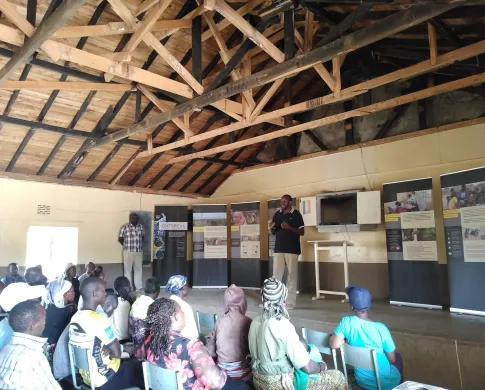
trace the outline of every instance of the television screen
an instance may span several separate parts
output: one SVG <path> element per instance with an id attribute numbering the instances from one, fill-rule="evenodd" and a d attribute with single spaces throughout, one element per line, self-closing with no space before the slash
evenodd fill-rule
<path id="1" fill-rule="evenodd" d="M 355 224 L 357 223 L 357 197 L 356 193 L 351 195 L 325 198 L 321 199 L 321 225 Z"/>

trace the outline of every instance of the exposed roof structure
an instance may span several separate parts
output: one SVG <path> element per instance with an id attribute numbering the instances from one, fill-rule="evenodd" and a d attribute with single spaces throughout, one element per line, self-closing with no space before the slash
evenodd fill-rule
<path id="1" fill-rule="evenodd" d="M 382 139 L 406 105 L 448 92 L 465 89 L 485 95 L 480 86 L 485 80 L 485 1 L 405 0 L 356 1 L 306 0 L 299 1 L 231 0 L 5 0 L 0 3 L 0 166 L 0 176 L 97 187 L 192 196 L 210 195 L 234 170 L 260 164 L 258 157 L 266 142 L 283 137 L 293 137 L 303 132 L 323 151 L 326 147 L 313 131 L 321 126 L 344 121 L 347 146 L 353 143 L 352 118 L 394 108 L 389 119 L 375 137 Z M 373 89 L 404 80 L 415 80 L 408 90 L 390 99 L 356 105 L 355 99 Z M 312 121 L 302 114 L 318 107 L 343 102 L 344 110 Z M 422 75 L 435 75 L 434 85 L 423 83 Z"/>

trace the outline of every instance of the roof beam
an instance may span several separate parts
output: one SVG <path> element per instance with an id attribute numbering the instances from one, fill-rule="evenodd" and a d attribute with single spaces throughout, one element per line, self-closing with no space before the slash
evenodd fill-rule
<path id="1" fill-rule="evenodd" d="M 171 144 L 167 144 L 159 148 L 154 148 L 152 152 L 157 153 L 188 145 L 189 144 L 202 141 L 212 137 L 243 129 L 244 128 L 262 123 L 273 117 L 281 117 L 285 115 L 299 113 L 317 108 L 317 107 L 351 99 L 372 89 L 394 82 L 404 80 L 428 73 L 459 61 L 485 53 L 485 40 L 451 52 L 438 56 L 436 65 L 431 65 L 429 60 L 371 79 L 344 89 L 341 92 L 340 98 L 336 98 L 333 93 L 277 110 L 266 113 L 258 116 L 252 121 L 248 123 L 234 123 L 229 125 L 206 133 L 201 135 L 196 135 L 188 139 L 175 142 Z M 138 158 L 145 157 L 148 153 L 144 152 Z"/>
<path id="2" fill-rule="evenodd" d="M 475 85 L 480 84 L 485 82 L 485 73 L 476 75 L 443 84 L 399 97 L 356 109 L 346 112 L 333 115 L 320 119 L 273 132 L 241 141 L 207 150 L 194 153 L 171 159 L 168 163 L 173 164 L 212 155 L 218 153 L 236 149 L 246 146 L 294 134 L 319 127 L 342 121 L 349 118 L 363 116 L 402 105 L 411 103 L 423 99 Z"/>
<path id="3" fill-rule="evenodd" d="M 168 78 L 125 63 L 120 63 L 105 58 L 64 44 L 49 40 L 47 42 L 60 51 L 60 59 L 103 72 L 107 72 L 124 79 L 137 82 L 165 91 L 171 92 L 180 96 L 191 98 L 193 95 L 193 91 L 188 85 L 172 80 Z M 18 40 L 18 35 L 15 29 L 4 25 L 0 25 L 0 39 L 8 43 L 18 46 L 22 46 L 22 42 Z"/>
<path id="4" fill-rule="evenodd" d="M 258 46 L 262 48 L 266 52 L 277 62 L 280 63 L 284 62 L 284 54 L 272 43 L 257 30 L 252 26 L 240 15 L 223 0 L 205 0 L 204 5 L 208 10 L 215 10 L 222 15 L 237 28 L 242 32 Z"/>
<path id="5" fill-rule="evenodd" d="M 437 62 L 437 58 L 439 54 L 438 52 L 437 41 L 436 29 L 435 28 L 432 24 L 428 22 L 427 24 L 428 32 L 428 37 L 430 49 L 430 60 L 432 65 L 436 65 Z"/>
<path id="6" fill-rule="evenodd" d="M 20 90 L 24 89 L 33 90 L 59 90 L 82 91 L 93 91 L 91 90 L 114 92 L 124 92 L 133 90 L 131 84 L 104 83 L 84 82 L 79 82 L 32 80 L 34 81 L 6 81 L 0 84 L 0 89 L 11 89 Z"/>
<path id="7" fill-rule="evenodd" d="M 328 45 L 313 50 L 296 57 L 281 64 L 276 65 L 271 68 L 224 86 L 186 102 L 178 105 L 171 111 L 155 116 L 105 137 L 91 147 L 99 146 L 128 137 L 136 133 L 183 115 L 187 112 L 202 108 L 220 100 L 284 77 L 291 77 L 319 63 L 327 61 L 338 55 L 345 54 L 402 31 L 412 26 L 416 25 L 455 7 L 457 5 L 444 5 L 440 6 L 416 6 L 397 13 L 387 18 L 381 20 L 357 32 L 344 37 Z"/>

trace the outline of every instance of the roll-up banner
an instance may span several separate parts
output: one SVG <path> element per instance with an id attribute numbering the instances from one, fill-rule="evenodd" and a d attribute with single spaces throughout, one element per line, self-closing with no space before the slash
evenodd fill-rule
<path id="1" fill-rule="evenodd" d="M 161 286 L 165 285 L 170 277 L 178 274 L 187 275 L 187 239 L 188 217 L 188 210 L 187 206 L 155 206 L 153 253 L 153 263 L 154 269 L 153 274 L 159 279 Z"/>
<path id="2" fill-rule="evenodd" d="M 485 301 L 481 293 L 485 276 L 485 167 L 441 175 L 441 182 L 448 274 L 450 295 L 451 311 L 455 312 L 485 316 Z"/>
<path id="3" fill-rule="evenodd" d="M 249 202 L 245 203 L 237 203 L 231 205 L 231 282 L 243 288 L 250 288 L 259 289 L 261 284 L 260 279 L 260 202 Z"/>
<path id="4" fill-rule="evenodd" d="M 227 205 L 223 204 L 215 205 L 193 205 L 193 259 L 194 263 L 193 280 L 193 288 L 222 288 L 228 286 L 228 264 L 227 260 L 228 244 Z"/>
<path id="5" fill-rule="evenodd" d="M 432 178 L 427 178 L 383 184 L 383 192 L 387 248 L 391 298 L 391 304 L 441 309 L 442 305 L 439 284 L 439 271 L 434 211 L 432 193 Z"/>
<path id="6" fill-rule="evenodd" d="M 268 258 L 269 259 L 268 263 L 269 271 L 268 275 L 271 277 L 273 274 L 273 256 L 275 247 L 275 243 L 276 239 L 268 228 L 268 247 L 269 251 Z M 281 207 L 280 202 L 280 198 L 276 199 L 268 200 L 268 226 L 272 221 L 273 217 L 276 212 Z M 287 277 L 287 270 L 285 267 L 285 271 L 282 280 L 285 284 Z M 292 201 L 292 207 L 295 208 L 296 206 L 296 200 L 293 196 Z"/>

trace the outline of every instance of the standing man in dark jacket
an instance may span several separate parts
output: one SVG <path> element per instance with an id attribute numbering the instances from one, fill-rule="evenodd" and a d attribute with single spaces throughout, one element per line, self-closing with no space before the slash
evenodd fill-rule
<path id="1" fill-rule="evenodd" d="M 269 228 L 276 237 L 274 254 L 273 259 L 273 277 L 281 281 L 286 266 L 288 270 L 288 277 L 287 281 L 288 289 L 287 309 L 294 309 L 296 302 L 296 295 L 298 275 L 298 258 L 301 253 L 300 237 L 304 235 L 304 223 L 303 218 L 299 211 L 292 207 L 292 199 L 290 195 L 284 195 L 281 199 L 281 207 L 275 214 Z"/>

